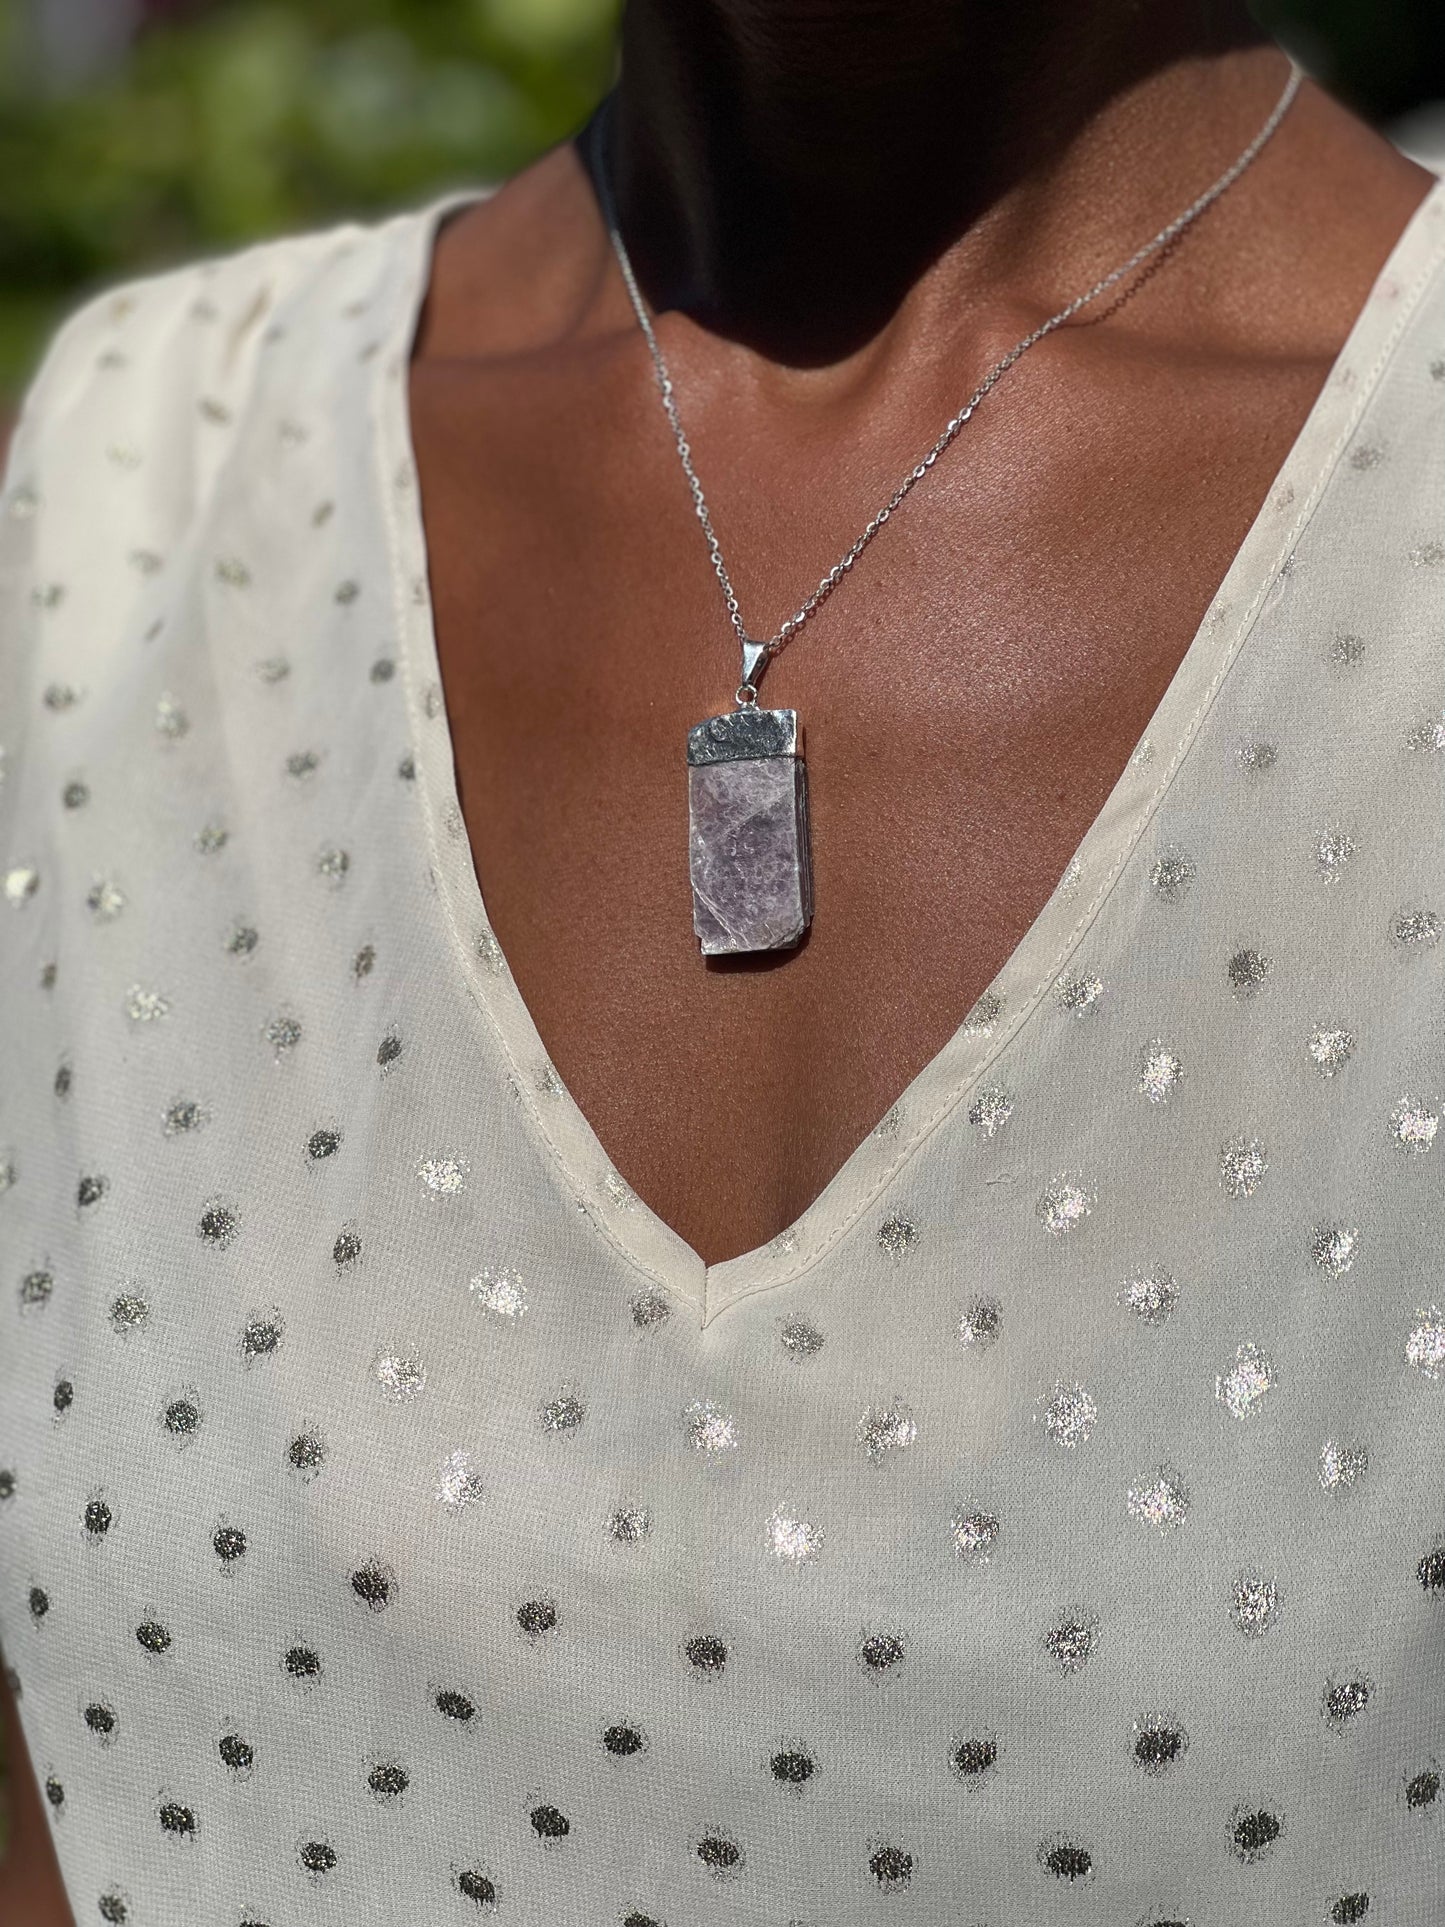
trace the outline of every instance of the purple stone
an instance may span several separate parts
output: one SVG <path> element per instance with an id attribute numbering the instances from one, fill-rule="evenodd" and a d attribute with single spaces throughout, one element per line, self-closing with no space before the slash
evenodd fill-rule
<path id="1" fill-rule="evenodd" d="M 795 712 L 746 709 L 704 721 L 690 732 L 688 745 L 691 878 L 694 902 L 694 928 L 705 956 L 792 947 L 801 939 L 812 913 L 806 769 L 798 748 Z"/>

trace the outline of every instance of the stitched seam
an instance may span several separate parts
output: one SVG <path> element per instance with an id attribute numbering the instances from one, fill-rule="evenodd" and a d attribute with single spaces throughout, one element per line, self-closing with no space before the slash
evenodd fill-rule
<path id="1" fill-rule="evenodd" d="M 709 1302 L 709 1274 L 720 1267 L 703 1267 L 701 1299 L 631 1249 L 600 1214 L 575 1175 L 571 1159 L 552 1132 L 480 978 L 478 962 L 459 927 L 447 866 L 454 858 L 450 846 L 443 851 L 427 782 L 421 784 L 426 841 L 448 929 L 462 965 L 467 989 L 501 1047 L 527 1113 L 543 1141 L 566 1190 L 610 1246 L 631 1267 L 671 1295 L 699 1309 L 702 1328 L 742 1300 L 796 1281 L 819 1263 L 891 1185 L 918 1150 L 997 1061 L 1038 1010 L 1058 974 L 1102 910 L 1188 754 L 1222 684 L 1249 640 L 1282 565 L 1313 518 L 1348 444 L 1445 253 L 1444 236 L 1436 241 L 1400 302 L 1399 310 L 1317 471 L 1316 478 L 1244 610 L 1231 628 L 1218 663 L 1178 738 L 1168 764 L 1129 826 L 1116 832 L 1118 852 L 1093 897 L 1059 945 L 1053 962 L 974 1067 L 955 1081 L 877 1174 L 865 1194 L 786 1270 L 731 1290 L 716 1306 Z M 448 198 L 419 214 L 413 244 L 412 273 L 399 327 L 402 362 L 397 386 L 383 415 L 383 440 L 390 442 L 395 433 L 416 475 L 406 396 L 410 341 L 426 282 L 426 264 L 436 228 L 446 211 L 478 196 L 462 193 Z M 411 628 L 412 612 L 406 605 L 404 571 L 399 565 L 405 548 L 393 490 L 384 488 L 393 585 L 409 711 L 417 734 L 418 756 L 434 719 L 426 717 L 417 687 Z M 653 1221 L 683 1246 L 686 1255 L 695 1261 L 697 1255 L 653 1213 Z M 1425 202 L 1442 189 L 1438 184 L 1418 206 L 1411 221 L 1423 216 Z M 422 526 L 418 489 L 413 487 L 413 507 L 418 526 Z M 1387 269 L 1383 265 L 1366 299 L 1371 302 Z M 423 540 L 417 560 L 425 579 L 427 559 Z M 435 630 L 428 583 L 425 617 Z M 825 1191 L 842 1176 L 855 1151 L 825 1187 Z M 520 1000 L 521 993 L 512 979 L 508 993 Z M 584 1125 L 588 1124 L 573 1100 L 571 1104 Z M 940 1048 L 947 1052 L 958 1032 Z M 822 1193 L 804 1216 L 822 1203 Z M 1204 621 L 1219 603 L 1217 594 Z M 1234 562 L 1219 588 L 1225 588 Z"/>
<path id="2" fill-rule="evenodd" d="M 1202 723 L 1228 673 L 1243 652 L 1284 561 L 1297 544 L 1317 510 L 1337 465 L 1445 254 L 1445 236 L 1438 239 L 1403 297 L 1391 328 L 1359 386 L 1339 432 L 1321 462 L 1317 477 L 1245 610 L 1233 628 L 1226 650 L 1183 730 L 1166 769 L 1122 839 L 1118 855 L 1093 898 L 1060 945 L 1052 965 L 971 1072 L 957 1080 L 879 1174 L 866 1196 L 791 1268 L 770 1279 L 738 1287 L 707 1319 L 748 1297 L 796 1280 L 819 1262 L 891 1184 L 916 1152 L 973 1088 L 1035 1014 L 1061 970 L 1103 908 L 1198 735 Z M 1371 302 L 1386 270 L 1382 267 L 1366 300 Z M 1424 200 L 1415 212 L 1423 215 Z"/>
<path id="3" fill-rule="evenodd" d="M 383 398 L 380 441 L 387 447 L 380 480 L 385 506 L 394 613 L 396 617 L 407 702 L 418 758 L 438 720 L 427 716 L 418 683 L 411 624 L 419 615 L 408 605 L 406 536 L 401 525 L 395 490 L 385 480 L 397 457 L 405 458 L 415 479 L 417 467 L 406 402 L 411 343 L 420 312 L 420 292 L 426 284 L 426 269 L 437 228 L 447 211 L 481 197 L 463 193 L 442 200 L 418 214 L 410 252 L 411 271 L 401 303 L 401 320 L 393 325 L 392 365 L 399 353 L 400 365 L 393 390 Z M 446 926 L 459 959 L 468 994 L 485 1019 L 513 1075 L 517 1090 L 568 1192 L 612 1248 L 634 1268 L 675 1297 L 693 1305 L 697 1299 L 622 1243 L 574 1178 L 571 1161 L 554 1136 L 479 975 L 478 960 L 460 928 L 447 867 L 457 854 L 440 839 L 428 779 L 419 783 L 425 841 Z M 415 558 L 426 587 L 425 617 L 435 631 L 425 544 Z M 418 481 L 413 480 L 411 498 L 418 527 L 421 523 Z"/>

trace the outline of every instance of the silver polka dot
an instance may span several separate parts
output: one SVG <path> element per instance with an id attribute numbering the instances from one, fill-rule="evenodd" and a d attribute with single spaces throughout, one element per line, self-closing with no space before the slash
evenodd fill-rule
<path id="1" fill-rule="evenodd" d="M 1267 1151 L 1260 1140 L 1239 1135 L 1229 1140 L 1222 1146 L 1220 1156 L 1220 1173 L 1223 1189 L 1230 1198 L 1247 1199 L 1254 1195 L 1268 1169 Z"/>
<path id="2" fill-rule="evenodd" d="M 1408 1335 L 1405 1348 L 1405 1360 L 1426 1377 L 1435 1380 L 1445 1378 L 1445 1315 L 1433 1303 L 1428 1309 L 1417 1311 L 1415 1323 Z"/>
<path id="3" fill-rule="evenodd" d="M 960 1317 L 957 1336 L 964 1347 L 984 1351 L 996 1343 L 1001 1333 L 1003 1316 L 999 1302 L 990 1296 L 974 1300 L 964 1309 Z"/>
<path id="4" fill-rule="evenodd" d="M 1090 1215 L 1097 1200 L 1095 1192 L 1077 1176 L 1065 1173 L 1054 1177 L 1045 1188 L 1035 1207 L 1037 1218 L 1052 1235 L 1061 1236 L 1074 1230 Z"/>
<path id="5" fill-rule="evenodd" d="M 798 1516 L 788 1505 L 781 1505 L 766 1520 L 766 1542 L 773 1555 L 784 1563 L 797 1565 L 812 1562 L 822 1550 L 824 1535 L 821 1526 Z"/>
<path id="6" fill-rule="evenodd" d="M 416 1168 L 416 1176 L 428 1192 L 435 1196 L 455 1196 L 465 1188 L 469 1174 L 469 1164 L 465 1157 L 446 1154 L 434 1154 L 421 1159 Z"/>
<path id="7" fill-rule="evenodd" d="M 882 1222 L 876 1234 L 879 1247 L 893 1260 L 901 1259 L 915 1244 L 918 1236 L 916 1227 L 912 1221 L 902 1214 L 894 1213 Z"/>
<path id="8" fill-rule="evenodd" d="M 1270 771 L 1276 764 L 1278 752 L 1274 744 L 1264 740 L 1254 740 L 1242 744 L 1238 749 L 1237 758 L 1241 768 L 1247 775 L 1259 775 Z"/>
<path id="9" fill-rule="evenodd" d="M 1277 1383 L 1277 1377 L 1270 1361 L 1258 1345 L 1247 1341 L 1238 1347 L 1234 1359 L 1226 1370 L 1215 1378 L 1216 1397 L 1236 1419 L 1243 1420 Z"/>
<path id="10" fill-rule="evenodd" d="M 280 1013 L 267 1020 L 263 1034 L 266 1041 L 279 1059 L 296 1047 L 302 1037 L 302 1027 L 298 1019 L 289 1014 Z"/>
<path id="11" fill-rule="evenodd" d="M 223 1199 L 213 1198 L 205 1204 L 197 1226 L 197 1233 L 203 1242 L 215 1249 L 227 1249 L 239 1235 L 241 1225 L 240 1214 L 234 1206 Z"/>
<path id="12" fill-rule="evenodd" d="M 481 963 L 493 976 L 502 976 L 506 970 L 506 961 L 500 945 L 490 928 L 484 927 L 478 931 L 474 940 L 474 952 Z"/>
<path id="13" fill-rule="evenodd" d="M 857 1438 L 870 1462 L 880 1466 L 889 1454 L 895 1454 L 912 1445 L 917 1437 L 917 1425 L 910 1407 L 896 1396 L 885 1403 L 867 1407 L 858 1419 Z"/>
<path id="14" fill-rule="evenodd" d="M 989 990 L 981 994 L 965 1017 L 961 1028 L 965 1035 L 989 1035 L 999 1020 L 1003 1011 L 1003 998 L 999 993 Z"/>
<path id="15" fill-rule="evenodd" d="M 733 1417 L 711 1399 L 700 1399 L 689 1403 L 682 1416 L 684 1432 L 695 1450 L 710 1456 L 717 1456 L 736 1449 L 738 1443 L 736 1423 Z"/>
<path id="16" fill-rule="evenodd" d="M 1044 1648 L 1060 1671 L 1066 1675 L 1077 1673 L 1096 1649 L 1101 1625 L 1096 1617 L 1077 1608 L 1067 1610 L 1043 1635 Z"/>
<path id="17" fill-rule="evenodd" d="M 210 1113 L 195 1099 L 182 1097 L 176 1099 L 165 1107 L 161 1115 L 162 1132 L 165 1136 L 172 1137 L 193 1133 L 209 1121 Z"/>
<path id="18" fill-rule="evenodd" d="M 1159 1777 L 1169 1772 L 1187 1750 L 1189 1742 L 1187 1733 L 1178 1715 L 1166 1712 L 1143 1714 L 1131 1724 L 1130 1751 L 1135 1764 L 1149 1777 Z"/>
<path id="19" fill-rule="evenodd" d="M 1275 1580 L 1255 1574 L 1242 1574 L 1233 1581 L 1230 1603 L 1230 1615 L 1237 1629 L 1249 1638 L 1261 1636 L 1276 1624 L 1279 1610 L 1279 1595 Z"/>
<path id="20" fill-rule="evenodd" d="M 1008 1120 L 1014 1109 L 1014 1099 L 1002 1087 L 990 1087 L 976 1093 L 968 1109 L 968 1121 L 987 1137 L 992 1139 Z"/>
<path id="21" fill-rule="evenodd" d="M 1319 1460 L 1319 1477 L 1321 1486 L 1327 1491 L 1336 1492 L 1347 1490 L 1361 1480 L 1368 1468 L 1368 1448 L 1359 1444 L 1345 1444 L 1329 1439 L 1321 1449 Z"/>
<path id="22" fill-rule="evenodd" d="M 1445 714 L 1438 714 L 1428 717 L 1412 729 L 1405 738 L 1406 746 L 1413 751 L 1427 753 L 1445 751 Z"/>
<path id="23" fill-rule="evenodd" d="M 1310 1235 L 1310 1253 L 1317 1267 L 1328 1277 L 1339 1278 L 1350 1270 L 1358 1250 L 1360 1235 L 1358 1227 L 1337 1223 L 1318 1226 Z"/>
<path id="24" fill-rule="evenodd" d="M 471 1452 L 459 1448 L 448 1454 L 442 1462 L 436 1488 L 436 1497 L 439 1504 L 452 1511 L 457 1511 L 477 1503 L 484 1495 L 484 1483 Z"/>
<path id="25" fill-rule="evenodd" d="M 1189 1501 L 1187 1491 L 1179 1474 L 1166 1465 L 1153 1474 L 1140 1477 L 1128 1487 L 1126 1498 L 1129 1516 L 1141 1524 L 1165 1530 L 1177 1527 L 1187 1516 Z"/>
<path id="26" fill-rule="evenodd" d="M 54 1276 L 48 1266 L 39 1266 L 23 1274 L 19 1286 L 18 1295 L 22 1311 L 33 1311 L 48 1304 L 54 1289 Z"/>
<path id="27" fill-rule="evenodd" d="M 619 1544 L 634 1545 L 642 1543 L 652 1532 L 652 1517 L 646 1506 L 625 1505 L 617 1508 L 608 1516 L 607 1529 L 610 1537 Z"/>
<path id="28" fill-rule="evenodd" d="M 1071 1449 L 1087 1442 L 1092 1434 L 1098 1413 L 1096 1401 L 1081 1385 L 1057 1383 L 1044 1406 L 1044 1425 L 1047 1436 L 1056 1444 Z"/>
<path id="29" fill-rule="evenodd" d="M 1272 960 L 1258 949 L 1242 948 L 1230 957 L 1227 968 L 1228 981 L 1235 995 L 1243 999 L 1252 997 L 1263 987 L 1273 968 Z"/>
<path id="30" fill-rule="evenodd" d="M 629 1305 L 633 1326 L 640 1331 L 651 1331 L 662 1325 L 670 1315 L 671 1305 L 662 1292 L 647 1287 L 634 1294 Z"/>
<path id="31" fill-rule="evenodd" d="M 383 1396 L 394 1402 L 405 1403 L 413 1401 L 424 1389 L 427 1378 L 426 1366 L 418 1359 L 399 1352 L 384 1350 L 374 1358 L 372 1368 L 373 1376 Z"/>
<path id="32" fill-rule="evenodd" d="M 795 1360 L 805 1360 L 816 1356 L 822 1349 L 825 1342 L 824 1335 L 816 1326 L 801 1318 L 788 1318 L 779 1327 L 779 1341 L 786 1355 Z"/>
<path id="33" fill-rule="evenodd" d="M 149 1306 L 144 1297 L 137 1292 L 128 1290 L 118 1295 L 112 1302 L 110 1309 L 110 1321 L 113 1329 L 122 1336 L 142 1329 L 148 1324 L 150 1315 Z"/>
<path id="34" fill-rule="evenodd" d="M 243 1359 L 249 1364 L 272 1357 L 280 1348 L 284 1334 L 284 1321 L 278 1308 L 273 1306 L 252 1311 L 241 1329 L 240 1348 Z"/>
<path id="35" fill-rule="evenodd" d="M 1356 1041 L 1352 1032 L 1340 1027 L 1321 1027 L 1313 1031 L 1307 1041 L 1307 1052 L 1311 1062 L 1321 1075 L 1328 1078 L 1336 1074 L 1353 1053 Z"/>
<path id="36" fill-rule="evenodd" d="M 1409 950 L 1430 948 L 1440 941 L 1443 925 L 1441 915 L 1432 909 L 1414 908 L 1399 912 L 1391 921 L 1390 928 L 1391 941 L 1397 946 Z"/>
<path id="37" fill-rule="evenodd" d="M 1330 883 L 1339 878 L 1358 848 L 1357 840 L 1344 829 L 1332 828 L 1321 832 L 1316 840 L 1314 852 L 1317 869 L 1325 882 Z"/>
<path id="38" fill-rule="evenodd" d="M 40 887 L 40 876 L 38 870 L 28 864 L 9 868 L 4 875 L 3 885 L 6 902 L 17 908 L 26 904 L 34 897 Z"/>
<path id="39" fill-rule="evenodd" d="M 523 1317 L 529 1307 L 526 1286 L 518 1273 L 509 1267 L 487 1265 L 470 1279 L 468 1288 L 473 1302 L 479 1309 L 496 1317 L 515 1322 Z"/>
<path id="40" fill-rule="evenodd" d="M 1137 1068 L 1137 1086 L 1140 1093 L 1156 1104 L 1164 1104 L 1175 1093 L 1184 1077 L 1184 1065 L 1177 1053 L 1161 1041 L 1156 1038 L 1144 1046 L 1140 1053 Z"/>
<path id="41" fill-rule="evenodd" d="M 1059 1008 L 1068 1015 L 1076 1017 L 1087 1015 L 1096 1008 L 1104 993 L 1104 984 L 1096 974 L 1074 974 L 1060 979 L 1055 988 L 1055 998 Z"/>
<path id="42" fill-rule="evenodd" d="M 1328 1681 L 1321 1699 L 1321 1712 L 1327 1724 L 1337 1731 L 1342 1731 L 1364 1713 L 1373 1696 L 1373 1683 L 1364 1678 L 1353 1678 L 1342 1681 Z"/>
<path id="43" fill-rule="evenodd" d="M 138 984 L 132 984 L 126 992 L 124 1006 L 127 1017 L 134 1023 L 148 1023 L 158 1021 L 169 1013 L 170 1003 L 167 997 L 158 990 L 150 989 Z"/>
<path id="44" fill-rule="evenodd" d="M 543 1402 L 539 1409 L 539 1416 L 544 1429 L 559 1434 L 571 1434 L 582 1424 L 586 1411 L 585 1403 L 576 1391 L 568 1387 L 564 1387 Z"/>
<path id="45" fill-rule="evenodd" d="M 108 922 L 117 919 L 126 907 L 127 898 L 124 892 L 112 878 L 98 877 L 92 883 L 87 893 L 86 904 L 92 915 L 99 922 Z"/>
<path id="46" fill-rule="evenodd" d="M 154 715 L 154 730 L 164 740 L 178 740 L 189 731 L 189 718 L 184 708 L 170 692 L 162 692 L 158 699 Z"/>
<path id="47" fill-rule="evenodd" d="M 1177 1307 L 1179 1294 L 1175 1278 L 1161 1265 L 1125 1281 L 1118 1294 L 1119 1302 L 1146 1324 L 1161 1325 Z"/>
<path id="48" fill-rule="evenodd" d="M 1150 887 L 1158 901 L 1171 905 L 1179 904 L 1186 897 L 1197 873 L 1192 859 L 1176 846 L 1170 846 L 1160 853 L 1150 871 Z"/>
<path id="49" fill-rule="evenodd" d="M 1435 1107 L 1421 1098 L 1405 1096 L 1392 1108 L 1387 1123 L 1389 1140 L 1402 1151 L 1415 1154 L 1427 1152 L 1433 1145 L 1439 1129 L 1440 1115 Z"/>
<path id="50" fill-rule="evenodd" d="M 1001 1529 L 999 1520 L 994 1514 L 978 1509 L 970 1508 L 957 1513 L 952 1519 L 950 1528 L 952 1541 L 957 1554 L 973 1563 L 986 1563 L 991 1559 L 999 1538 Z"/>

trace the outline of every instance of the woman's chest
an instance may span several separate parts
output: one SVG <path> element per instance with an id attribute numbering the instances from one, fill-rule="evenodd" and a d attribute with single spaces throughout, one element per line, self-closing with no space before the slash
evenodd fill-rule
<path id="1" fill-rule="evenodd" d="M 947 1039 L 1029 929 L 1138 746 L 1322 378 L 1318 369 L 1102 372 L 1073 384 L 1068 354 L 1059 366 L 1006 383 L 832 597 L 768 668 L 760 701 L 798 710 L 807 758 L 816 915 L 801 948 L 712 966 L 697 953 L 688 880 L 687 728 L 730 704 L 739 654 L 663 421 L 591 378 L 568 401 L 566 369 L 519 382 L 414 369 L 412 399 L 438 648 L 466 828 L 494 926 L 550 1053 L 621 1170 L 663 1218 L 713 1261 L 759 1246 L 796 1218 Z M 746 616 L 765 634 L 868 519 L 867 475 L 927 435 L 927 421 L 797 424 L 802 447 L 785 449 L 756 406 L 731 410 L 713 393 L 697 438 Z"/>

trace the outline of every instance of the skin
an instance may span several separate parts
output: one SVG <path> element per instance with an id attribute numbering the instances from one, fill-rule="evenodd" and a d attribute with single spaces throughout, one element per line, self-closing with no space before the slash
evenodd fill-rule
<path id="1" fill-rule="evenodd" d="M 794 952 L 704 964 L 691 933 L 683 740 L 690 724 L 730 704 L 739 661 L 579 149 L 562 146 L 442 229 L 411 371 L 410 395 L 441 661 L 467 831 L 495 930 L 550 1056 L 623 1177 L 710 1263 L 756 1248 L 798 1217 L 957 1026 L 1036 917 L 1150 721 L 1390 250 L 1433 180 L 1309 83 L 1262 158 L 1140 285 L 1045 340 L 1010 372 L 837 594 L 768 667 L 761 700 L 801 712 L 809 764 L 817 911 L 809 939 Z M 1189 204 L 1246 145 L 1279 94 L 1286 63 L 1231 6 L 1199 0 L 1023 0 L 1001 16 L 968 0 L 630 0 L 611 162 L 622 216 L 750 631 L 769 635 L 842 552 L 997 356 Z M 0 1875 L 0 1919 L 68 1922 L 40 1804 L 12 1726 L 17 1823 Z"/>

